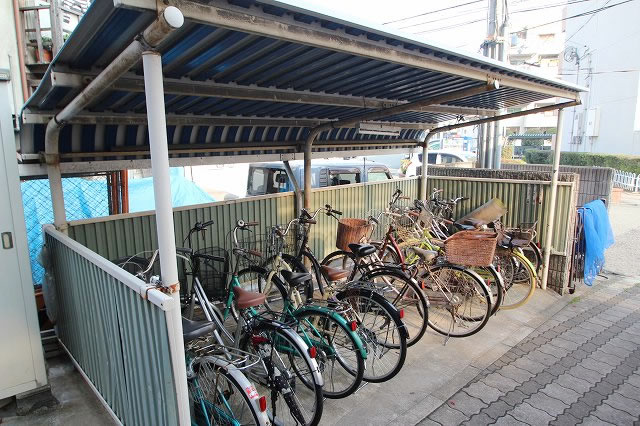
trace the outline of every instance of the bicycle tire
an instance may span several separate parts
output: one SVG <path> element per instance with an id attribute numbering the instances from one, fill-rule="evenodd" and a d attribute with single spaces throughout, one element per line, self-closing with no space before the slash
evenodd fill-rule
<path id="1" fill-rule="evenodd" d="M 429 302 L 419 285 L 400 270 L 385 267 L 369 271 L 362 275 L 361 280 L 384 283 L 393 287 L 395 291 L 385 291 L 382 295 L 398 310 L 404 310 L 404 315 L 402 319 L 408 334 L 407 345 L 411 346 L 417 343 L 424 335 L 428 327 Z"/>
<path id="2" fill-rule="evenodd" d="M 429 326 L 438 333 L 449 337 L 467 337 L 477 333 L 485 326 L 489 319 L 492 305 L 490 291 L 482 279 L 474 272 L 464 267 L 450 264 L 440 264 L 432 267 L 421 276 L 430 304 Z M 453 309 L 458 310 L 460 305 L 466 300 L 475 300 L 477 295 L 477 308 L 472 311 L 472 307 L 463 307 L 463 315 L 454 314 Z M 436 273 L 445 275 L 441 279 L 445 282 L 435 283 L 423 279 L 428 275 L 433 281 Z M 446 295 L 440 286 L 445 286 L 451 295 Z M 442 326 L 448 323 L 444 320 L 451 315 L 448 326 Z M 456 325 L 464 328 L 461 332 L 455 329 Z M 452 304 L 457 304 L 457 306 L 448 306 Z M 469 312 L 465 313 L 468 308 Z"/>
<path id="3" fill-rule="evenodd" d="M 517 267 L 523 267 L 527 274 L 529 279 L 517 282 L 514 279 L 511 284 L 506 286 L 505 296 L 503 302 L 502 309 L 508 310 L 517 308 L 527 303 L 533 295 L 536 285 L 537 277 L 533 266 L 529 261 L 527 257 L 518 250 L 513 250 L 509 252 L 511 257 L 517 263 Z"/>
<path id="4" fill-rule="evenodd" d="M 407 333 L 398 311 L 385 298 L 374 291 L 355 287 L 342 290 L 336 296 L 338 300 L 349 303 L 356 313 L 356 320 L 358 324 L 357 331 L 367 350 L 367 365 L 362 379 L 367 382 L 378 383 L 389 380 L 397 375 L 403 367 L 407 353 Z M 387 365 L 392 364 L 386 370 L 376 369 L 381 363 L 384 358 Z M 380 313 L 381 322 L 377 322 L 377 317 L 373 317 L 373 323 L 368 313 Z M 392 351 L 398 352 L 394 359 L 385 358 Z M 381 332 L 380 323 L 388 330 Z M 363 309 L 365 315 L 357 316 Z M 380 341 L 377 336 L 381 336 L 385 339 Z M 365 301 L 364 305 L 359 301 Z M 388 341 L 391 336 L 392 342 Z"/>
<path id="5" fill-rule="evenodd" d="M 487 267 L 482 267 L 472 268 L 483 279 L 491 291 L 493 297 L 492 302 L 491 316 L 495 315 L 502 305 L 504 299 L 505 289 L 503 278 L 494 266 L 491 265 Z M 488 274 L 491 276 L 491 280 L 488 284 L 483 274 Z"/>
<path id="6" fill-rule="evenodd" d="M 214 357 L 205 356 L 194 361 L 194 377 L 189 380 L 189 398 L 192 409 L 192 420 L 198 424 L 198 415 L 202 416 L 206 410 L 208 415 L 207 404 L 215 413 L 213 419 L 209 418 L 210 424 L 231 425 L 241 424 L 246 425 L 266 425 L 263 414 L 254 401 L 260 397 L 251 384 L 239 370 L 232 372 L 218 365 Z M 232 396 L 240 396 L 234 400 L 239 401 L 236 405 L 229 401 Z M 212 374 L 217 375 L 213 381 L 208 376 Z M 224 377 L 225 383 L 221 383 L 220 376 Z M 238 405 L 243 405 L 244 409 L 238 409 Z M 246 423 L 252 418 L 253 423 Z M 237 379 L 235 375 L 241 375 Z M 204 411 L 201 405 L 205 405 Z M 238 383 L 241 379 L 243 384 Z"/>
<path id="7" fill-rule="evenodd" d="M 323 383 L 321 375 L 317 381 L 315 374 L 319 374 L 318 366 L 315 360 L 310 357 L 307 346 L 293 330 L 278 322 L 262 320 L 252 327 L 253 333 L 251 337 L 247 332 L 241 340 L 239 347 L 246 351 L 255 353 L 259 351 L 253 346 L 252 337 L 257 335 L 266 337 L 269 342 L 270 352 L 269 362 L 273 362 L 274 352 L 276 353 L 276 362 L 281 365 L 277 368 L 280 376 L 285 377 L 284 385 L 286 389 L 280 391 L 276 388 L 284 384 L 277 380 L 277 375 L 266 378 L 259 375 L 256 376 L 256 386 L 260 394 L 268 395 L 267 408 L 269 417 L 273 424 L 301 424 L 300 420 L 295 418 L 296 414 L 291 414 L 291 411 L 300 410 L 297 406 L 298 402 L 309 402 L 313 404 L 312 414 L 305 410 L 312 416 L 301 423 L 305 426 L 316 426 L 320 421 L 323 410 Z M 295 351 L 296 357 L 292 356 L 291 352 L 284 354 L 294 370 L 293 374 L 284 371 L 286 367 L 284 360 L 272 342 L 276 341 L 280 343 L 284 340 L 290 346 L 286 351 Z M 303 359 L 302 367 L 295 364 L 294 358 Z M 304 396 L 298 395 L 296 391 L 302 389 L 308 389 Z M 290 416 L 280 414 L 285 406 Z M 296 378 L 300 381 L 302 385 L 296 385 Z M 280 404 L 274 411 L 274 406 L 278 403 L 280 399 Z M 291 393 L 296 393 L 295 397 L 291 399 Z M 304 380 L 303 376 L 309 378 Z M 294 421 L 284 421 L 289 419 Z"/>
<path id="8" fill-rule="evenodd" d="M 336 260 L 342 265 L 346 264 L 345 259 L 350 258 L 349 265 L 353 268 L 349 280 L 357 279 L 365 281 L 370 281 L 388 275 L 390 279 L 383 279 L 383 283 L 391 285 L 398 292 L 394 298 L 393 291 L 385 291 L 383 296 L 393 304 L 396 309 L 405 309 L 405 315 L 403 321 L 409 335 L 407 343 L 409 347 L 418 342 L 424 335 L 428 326 L 428 301 L 418 284 L 397 268 L 392 266 L 381 266 L 369 271 L 358 278 L 355 267 L 355 256 L 351 253 L 344 251 L 335 251 L 324 258 L 321 265 L 335 266 Z M 398 289 L 395 284 L 402 281 L 402 287 Z M 417 299 L 415 305 L 409 302 Z M 399 299 L 397 295 L 403 295 Z"/>
<path id="9" fill-rule="evenodd" d="M 317 333 L 319 322 L 324 324 L 323 329 L 335 329 L 334 339 L 340 329 L 344 342 L 338 344 L 344 349 L 340 353 L 338 348 L 324 347 L 325 345 L 334 346 L 335 339 L 330 343 L 314 343 L 317 351 L 316 359 L 324 379 L 323 390 L 323 396 L 332 399 L 338 399 L 346 397 L 354 393 L 362 383 L 365 369 L 365 360 L 358 347 L 362 347 L 362 343 L 357 341 L 352 335 L 351 329 L 347 327 L 346 321 L 338 321 L 331 314 L 317 310 L 300 310 L 293 313 L 297 321 L 296 332 L 303 338 L 303 334 L 312 333 L 316 339 L 320 338 Z M 308 317 L 315 317 L 320 320 L 316 322 L 312 330 L 302 330 Z M 348 354 L 343 352 L 354 353 L 347 359 Z M 321 336 L 322 340 L 326 340 L 328 336 Z M 337 363 L 340 369 L 334 369 Z M 343 383 L 339 387 L 338 379 Z M 329 353 L 333 348 L 334 354 Z"/>

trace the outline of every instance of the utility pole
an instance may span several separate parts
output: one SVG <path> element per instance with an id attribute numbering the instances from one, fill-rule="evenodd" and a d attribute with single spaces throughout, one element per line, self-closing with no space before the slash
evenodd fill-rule
<path id="1" fill-rule="evenodd" d="M 483 55 L 503 62 L 505 58 L 505 37 L 507 24 L 508 20 L 507 15 L 507 0 L 488 0 L 487 29 L 487 36 L 483 46 Z M 500 142 L 501 134 L 501 128 L 499 122 L 491 124 L 481 125 L 478 131 L 479 168 L 500 168 L 501 146 Z"/>

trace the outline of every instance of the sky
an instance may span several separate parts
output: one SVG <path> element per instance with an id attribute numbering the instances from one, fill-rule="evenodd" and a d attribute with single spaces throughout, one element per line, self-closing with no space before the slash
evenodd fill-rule
<path id="1" fill-rule="evenodd" d="M 418 37 L 427 42 L 431 41 L 438 44 L 471 52 L 478 53 L 487 31 L 487 0 L 441 0 L 437 1 L 413 0 L 306 0 L 304 4 L 349 16 L 358 23 L 384 24 L 384 28 L 405 32 L 413 37 Z M 508 0 L 512 31 L 531 25 L 547 22 L 562 16 L 562 6 L 567 0 Z M 541 8 L 547 6 L 543 13 L 539 10 L 527 11 L 529 9 Z M 421 15 L 410 19 L 404 19 L 416 15 Z"/>

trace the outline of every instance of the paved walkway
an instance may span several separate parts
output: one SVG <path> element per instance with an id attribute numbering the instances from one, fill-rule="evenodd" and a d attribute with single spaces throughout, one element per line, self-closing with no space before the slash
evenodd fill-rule
<path id="1" fill-rule="evenodd" d="M 590 424 L 640 425 L 640 280 L 629 278 L 617 278 L 610 281 L 600 279 L 592 291 L 581 297 L 574 298 L 571 303 L 498 359 L 418 424 L 422 425 L 485 425 L 489 424 L 508 425 L 563 425 Z"/>

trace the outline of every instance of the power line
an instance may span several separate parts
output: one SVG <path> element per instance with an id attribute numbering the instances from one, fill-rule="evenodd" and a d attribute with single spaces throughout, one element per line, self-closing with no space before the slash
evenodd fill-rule
<path id="1" fill-rule="evenodd" d="M 589 75 L 600 74 L 621 73 L 623 73 L 639 72 L 640 70 L 640 69 L 627 69 L 625 70 L 620 70 L 600 71 L 590 72 Z M 577 73 L 559 73 L 556 75 L 577 75 Z M 582 68 L 579 70 L 587 70 L 588 72 L 588 69 Z"/>
<path id="2" fill-rule="evenodd" d="M 416 15 L 396 20 L 383 23 L 383 25 L 400 22 L 403 21 L 422 16 L 425 16 L 430 14 L 444 11 L 467 5 L 482 2 L 485 0 L 474 0 L 469 2 L 440 9 L 428 12 L 423 13 Z"/>
<path id="3" fill-rule="evenodd" d="M 588 20 L 581 25 L 574 33 L 565 40 L 565 43 L 569 42 L 575 35 L 591 21 L 595 15 L 596 14 L 594 14 L 590 16 Z M 605 6 L 609 4 L 611 0 L 607 0 L 607 2 L 603 5 Z"/>
<path id="4" fill-rule="evenodd" d="M 403 29 L 424 25 L 429 23 L 440 22 L 444 20 L 457 18 L 461 16 L 472 14 L 474 14 L 480 11 L 486 11 L 488 7 L 481 7 L 483 8 L 479 8 L 471 10 L 456 14 L 455 16 L 452 16 L 444 18 L 438 18 L 433 20 L 422 22 L 401 27 L 396 28 L 398 29 Z"/>
<path id="5" fill-rule="evenodd" d="M 457 15 L 444 18 L 440 18 L 399 27 L 396 29 L 405 29 L 425 25 L 430 23 L 439 22 L 450 19 L 454 19 L 464 15 L 468 15 L 476 13 L 482 11 L 486 11 L 487 7 L 483 7 L 475 9 L 456 14 Z M 567 2 L 561 2 L 544 5 L 531 8 L 527 9 L 516 10 L 510 13 L 522 13 L 545 9 L 550 8 L 558 7 L 594 0 L 571 0 Z"/>
<path id="6" fill-rule="evenodd" d="M 485 18 L 481 18 L 481 19 L 469 21 L 461 23 L 451 25 L 422 31 L 414 33 L 412 34 L 421 34 L 436 31 L 450 29 L 455 28 L 466 25 L 481 22 L 485 22 L 486 20 Z"/>
<path id="7" fill-rule="evenodd" d="M 626 0 L 619 3 L 608 6 L 604 6 L 600 8 L 589 11 L 579 14 L 553 21 L 526 28 L 528 30 L 564 21 L 566 20 L 589 15 L 598 13 L 607 9 L 627 3 L 635 0 Z M 512 31 L 511 34 L 520 32 L 521 30 L 517 31 Z"/>

